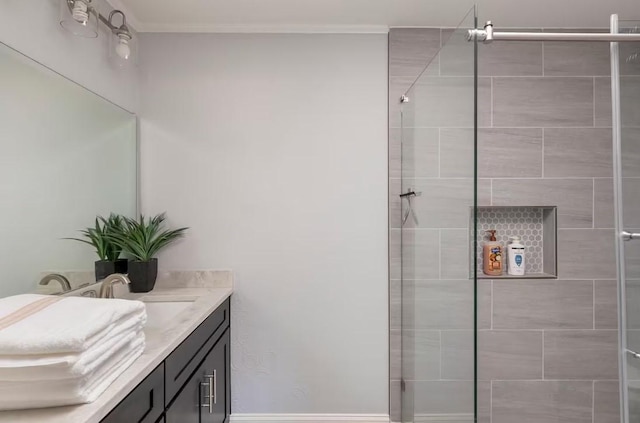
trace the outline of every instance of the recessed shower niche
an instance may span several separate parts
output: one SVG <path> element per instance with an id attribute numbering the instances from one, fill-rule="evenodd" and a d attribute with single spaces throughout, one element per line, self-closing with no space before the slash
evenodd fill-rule
<path id="1" fill-rule="evenodd" d="M 557 279 L 557 206 L 478 206 L 477 211 L 477 223 L 475 227 L 477 232 L 476 256 L 470 259 L 469 263 L 475 263 L 478 279 Z M 502 245 L 505 252 L 510 237 L 519 235 L 525 247 L 526 271 L 525 276 L 517 276 L 507 275 L 506 265 L 501 276 L 490 276 L 483 273 L 483 244 L 489 239 L 487 231 L 496 229 L 496 238 Z M 473 224 L 474 212 L 472 207 L 470 214 L 470 239 L 473 240 L 474 225 Z M 469 250 L 473 254 L 474 245 Z"/>

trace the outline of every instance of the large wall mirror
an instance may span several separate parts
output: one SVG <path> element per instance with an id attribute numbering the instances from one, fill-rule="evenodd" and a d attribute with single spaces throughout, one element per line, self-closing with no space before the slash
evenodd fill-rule
<path id="1" fill-rule="evenodd" d="M 96 282 L 94 263 L 98 258 L 91 246 L 63 238 L 80 236 L 79 230 L 94 225 L 96 216 L 108 216 L 111 212 L 127 216 L 135 216 L 137 211 L 137 133 L 136 116 L 5 45 L 0 44 L 0 297 L 28 292 L 57 293 Z M 65 289 L 62 282 L 54 280 L 47 285 L 39 282 L 48 274 L 60 274 L 70 283 Z"/>

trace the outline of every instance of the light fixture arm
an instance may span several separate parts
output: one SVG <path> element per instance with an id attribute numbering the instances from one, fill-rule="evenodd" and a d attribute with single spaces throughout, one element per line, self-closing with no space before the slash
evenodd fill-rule
<path id="1" fill-rule="evenodd" d="M 117 35 L 124 35 L 130 39 L 132 38 L 131 33 L 127 25 L 126 16 L 121 10 L 114 10 L 106 17 L 100 13 L 94 8 L 93 10 L 99 21 L 106 25 L 111 31 L 113 33 Z M 119 27 L 113 23 L 113 19 L 116 15 L 120 15 L 122 18 L 122 23 Z M 74 12 L 73 11 L 75 0 L 66 0 L 66 2 L 70 12 Z"/>

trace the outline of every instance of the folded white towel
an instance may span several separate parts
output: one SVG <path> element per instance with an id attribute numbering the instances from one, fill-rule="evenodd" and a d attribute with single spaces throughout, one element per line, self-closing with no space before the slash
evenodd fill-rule
<path id="1" fill-rule="evenodd" d="M 144 337 L 143 334 L 118 351 L 106 362 L 90 374 L 79 378 L 60 380 L 28 381 L 0 381 L 0 410 L 14 410 L 32 408 L 38 408 L 77 404 L 92 402 L 108 388 L 110 384 L 128 368 L 144 351 Z"/>
<path id="2" fill-rule="evenodd" d="M 24 368 L 46 366 L 70 367 L 82 357 L 95 350 L 102 351 L 111 345 L 118 342 L 123 336 L 128 336 L 142 329 L 146 320 L 146 315 L 135 315 L 115 323 L 101 340 L 90 346 L 87 350 L 80 352 L 68 352 L 52 354 L 20 354 L 0 355 L 0 369 L 11 368 Z"/>
<path id="3" fill-rule="evenodd" d="M 24 294 L 0 299 L 0 322 L 9 320 L 10 324 L 0 325 L 0 355 L 38 355 L 81 352 L 85 351 L 102 339 L 111 335 L 120 328 L 119 324 L 130 318 L 146 319 L 145 305 L 139 301 L 112 299 L 99 299 L 79 297 L 54 297 L 32 294 Z M 47 299 L 56 299 L 39 310 L 20 319 L 13 319 L 15 315 L 26 314 L 20 310 Z"/>
<path id="4" fill-rule="evenodd" d="M 8 381 L 62 380 L 82 377 L 90 374 L 110 360 L 117 352 L 134 342 L 144 342 L 144 335 L 142 331 L 142 324 L 121 335 L 96 344 L 83 353 L 60 354 L 34 359 L 27 356 L 0 356 L 0 383 Z"/>

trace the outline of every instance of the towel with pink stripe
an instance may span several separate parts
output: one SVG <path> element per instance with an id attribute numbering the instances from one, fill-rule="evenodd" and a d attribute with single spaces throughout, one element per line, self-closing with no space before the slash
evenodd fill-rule
<path id="1" fill-rule="evenodd" d="M 74 297 L 63 297 L 26 294 L 0 299 L 0 410 L 36 408 L 86 403 L 93 401 L 143 353 L 145 345 L 143 329 L 146 319 L 145 305 L 139 301 Z"/>

